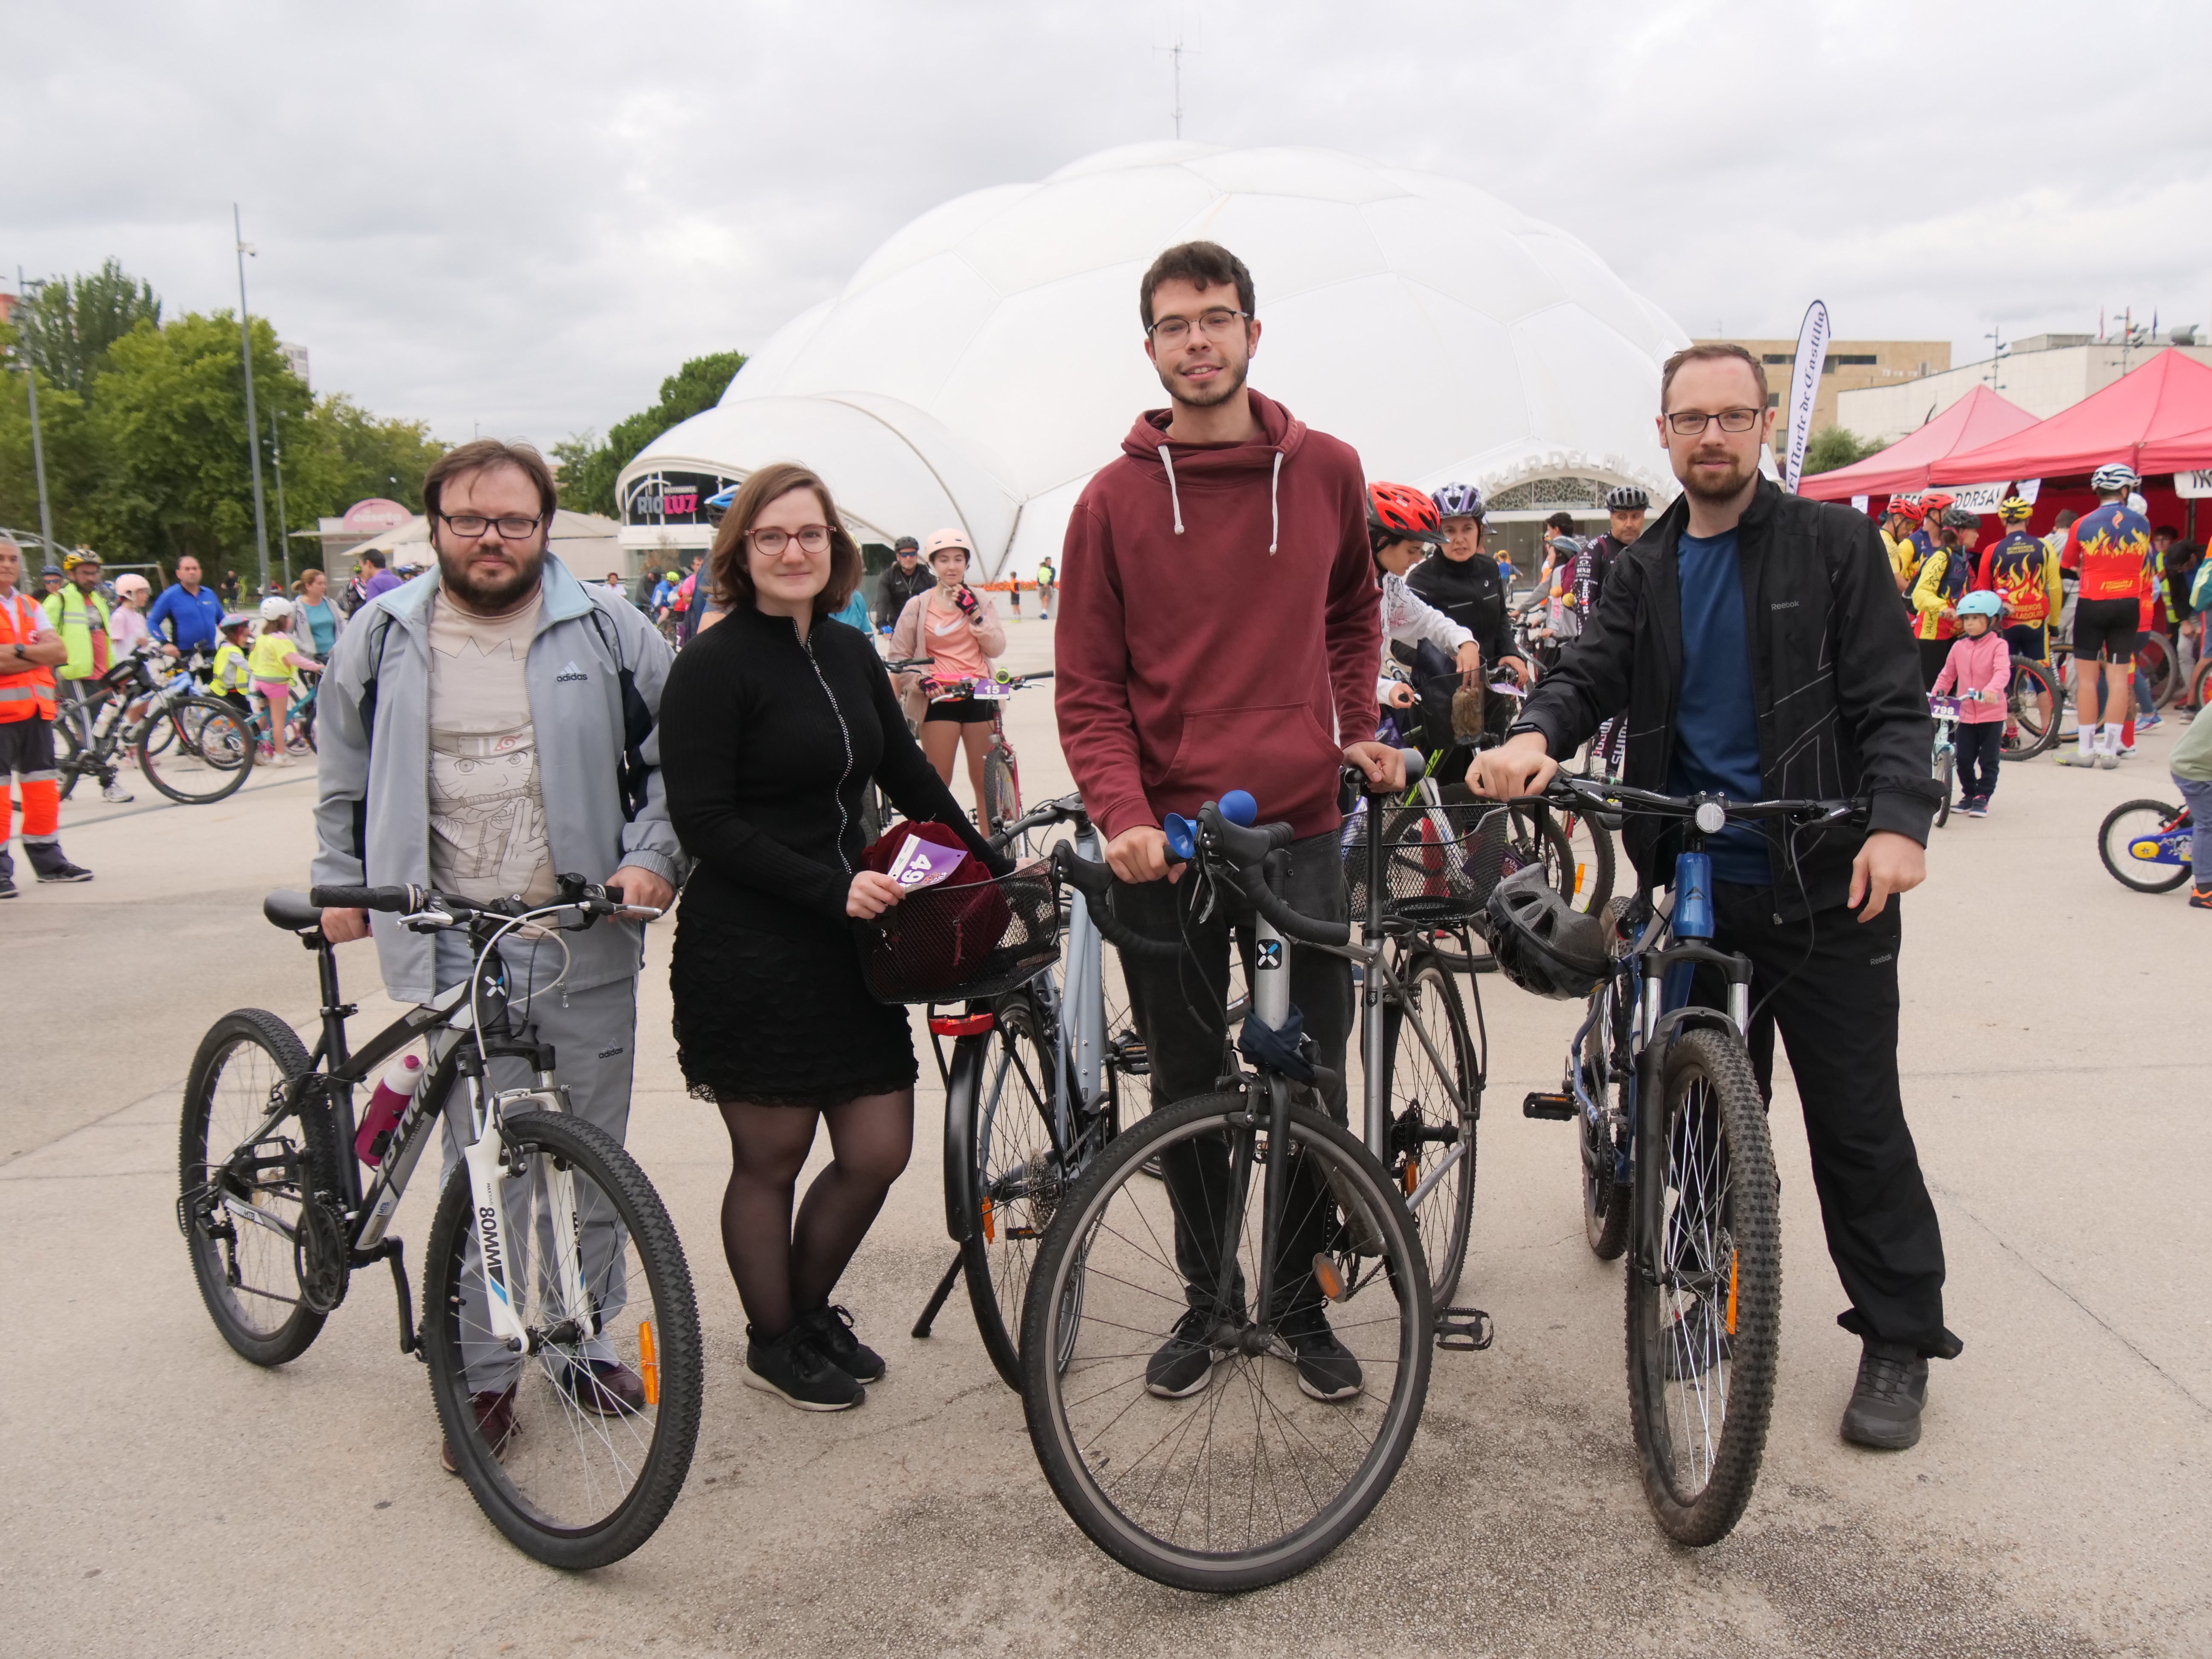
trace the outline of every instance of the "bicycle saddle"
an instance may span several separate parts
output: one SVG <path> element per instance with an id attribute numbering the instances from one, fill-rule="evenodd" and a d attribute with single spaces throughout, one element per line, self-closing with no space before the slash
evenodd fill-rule
<path id="1" fill-rule="evenodd" d="M 264 917 L 273 926 L 287 932 L 300 933 L 320 929 L 320 908 L 313 904 L 307 894 L 292 890 L 276 890 L 265 895 L 263 905 Z"/>

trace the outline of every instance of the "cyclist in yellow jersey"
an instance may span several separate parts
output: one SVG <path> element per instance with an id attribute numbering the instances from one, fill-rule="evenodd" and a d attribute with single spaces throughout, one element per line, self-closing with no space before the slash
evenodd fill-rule
<path id="1" fill-rule="evenodd" d="M 1899 594 L 1909 593 L 1918 562 L 1918 552 L 1911 539 L 1923 516 L 1923 511 L 1916 497 L 1901 494 L 1890 498 L 1881 533 Z"/>

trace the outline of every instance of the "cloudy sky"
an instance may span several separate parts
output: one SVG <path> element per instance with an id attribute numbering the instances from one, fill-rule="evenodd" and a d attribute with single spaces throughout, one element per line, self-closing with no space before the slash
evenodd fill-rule
<path id="1" fill-rule="evenodd" d="M 481 430 L 547 442 L 648 404 L 661 377 L 687 356 L 760 344 L 784 320 L 827 295 L 894 228 L 952 195 L 1042 174 L 1097 149 L 1174 134 L 1170 44 L 1184 41 L 1183 136 L 1208 143 L 1319 144 L 1464 178 L 1577 234 L 1691 332 L 1790 335 L 1814 294 L 1828 300 L 1840 337 L 1950 338 L 1960 360 L 1986 354 L 1985 331 L 2094 331 L 2100 309 L 2212 323 L 2212 108 L 2199 68 L 2212 25 L 2200 3 L 1406 3 L 1267 0 L 781 4 L 391 0 L 348 8 L 201 0 L 5 0 L 9 163 L 0 169 L 0 270 L 63 275 L 117 255 L 177 310 L 235 305 L 229 204 L 243 206 L 253 306 L 312 352 L 315 384 L 461 440 Z M 1421 369 L 1384 355 L 1377 381 Z"/>

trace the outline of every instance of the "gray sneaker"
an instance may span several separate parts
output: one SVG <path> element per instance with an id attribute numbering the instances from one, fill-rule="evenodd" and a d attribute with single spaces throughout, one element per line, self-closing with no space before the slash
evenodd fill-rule
<path id="1" fill-rule="evenodd" d="M 1854 1443 L 1876 1449 L 1905 1449 L 1917 1443 L 1928 1379 L 1928 1360 L 1910 1346 L 1865 1339 L 1854 1391 L 1840 1426 L 1841 1437 Z"/>
<path id="2" fill-rule="evenodd" d="M 2120 756 L 2118 752 L 2100 750 L 2094 757 L 2095 764 L 2102 769 L 2116 769 L 2119 763 Z"/>
<path id="3" fill-rule="evenodd" d="M 128 804 L 135 799 L 135 793 L 125 788 L 118 780 L 111 779 L 103 784 L 101 793 L 102 800 L 110 804 Z"/>
<path id="4" fill-rule="evenodd" d="M 2094 769 L 2100 763 L 2100 757 L 2096 750 L 2083 751 L 2077 747 L 2062 752 L 2057 758 L 2057 764 L 2068 767 Z"/>

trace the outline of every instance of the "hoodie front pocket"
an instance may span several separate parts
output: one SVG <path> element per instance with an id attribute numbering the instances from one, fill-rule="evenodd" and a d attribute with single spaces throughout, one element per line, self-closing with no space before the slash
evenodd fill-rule
<path id="1" fill-rule="evenodd" d="M 1260 821 L 1269 822 L 1294 815 L 1319 796 L 1334 797 L 1341 751 L 1320 726 L 1308 704 L 1297 703 L 1197 712 L 1186 714 L 1176 752 L 1154 792 L 1179 810 L 1240 787 L 1249 792 L 1257 802 Z"/>

